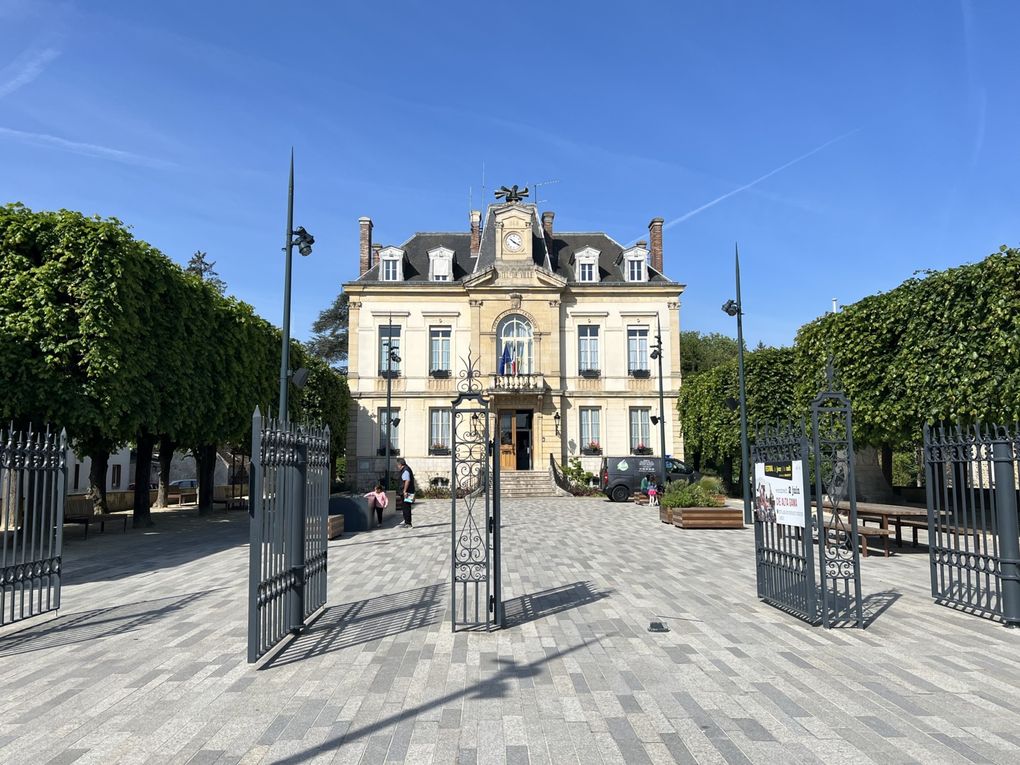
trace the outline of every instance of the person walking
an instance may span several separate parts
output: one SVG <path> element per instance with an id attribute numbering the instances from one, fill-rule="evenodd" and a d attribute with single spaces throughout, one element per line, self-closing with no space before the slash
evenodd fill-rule
<path id="1" fill-rule="evenodd" d="M 403 458 L 397 458 L 396 462 L 398 467 L 400 478 L 400 487 L 398 490 L 401 500 L 401 504 L 403 515 L 403 521 L 399 526 L 404 528 L 408 528 L 412 527 L 412 508 L 415 496 L 415 483 L 413 470 L 407 464 Z"/>
<path id="2" fill-rule="evenodd" d="M 383 512 L 388 505 L 388 497 L 380 483 L 375 485 L 374 490 L 363 495 L 368 501 L 370 513 L 374 510 L 377 516 L 378 521 L 377 525 L 381 526 L 383 518 Z"/>

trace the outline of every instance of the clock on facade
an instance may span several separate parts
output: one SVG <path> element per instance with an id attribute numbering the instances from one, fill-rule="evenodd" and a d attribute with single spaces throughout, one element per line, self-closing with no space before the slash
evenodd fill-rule
<path id="1" fill-rule="evenodd" d="M 512 252 L 516 252 L 521 250 L 523 246 L 523 239 L 520 233 L 516 232 L 509 232 L 504 239 L 504 248 Z"/>

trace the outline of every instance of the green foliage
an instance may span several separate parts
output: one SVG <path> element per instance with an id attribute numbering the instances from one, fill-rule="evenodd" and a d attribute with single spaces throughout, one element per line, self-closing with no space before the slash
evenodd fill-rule
<path id="1" fill-rule="evenodd" d="M 184 271 L 197 276 L 208 283 L 221 294 L 225 293 L 226 284 L 218 275 L 214 269 L 215 261 L 211 262 L 207 261 L 207 253 L 200 251 L 196 251 L 190 259 Z"/>
<path id="2" fill-rule="evenodd" d="M 1004 247 L 982 261 L 908 280 L 890 292 L 874 295 L 801 327 L 796 340 L 798 399 L 805 404 L 822 386 L 826 359 L 831 355 L 839 384 L 854 405 L 855 440 L 865 444 L 905 446 L 918 442 L 923 423 L 941 421 L 1013 421 L 1020 418 L 1020 251 Z"/>
<path id="3" fill-rule="evenodd" d="M 330 306 L 322 311 L 312 326 L 313 338 L 306 344 L 309 352 L 332 365 L 338 365 L 347 360 L 348 352 L 349 308 L 349 296 L 341 292 Z"/>
<path id="4" fill-rule="evenodd" d="M 669 485 L 660 500 L 660 504 L 664 507 L 677 508 L 702 507 L 724 507 L 724 502 L 720 495 L 718 479 L 702 479 L 697 482 L 690 484 L 682 482 L 674 482 Z"/>
<path id="5" fill-rule="evenodd" d="M 681 367 L 683 375 L 687 378 L 715 368 L 728 362 L 737 360 L 738 346 L 736 340 L 719 333 L 711 333 L 705 334 L 695 331 L 682 331 L 680 335 Z"/>
<path id="6" fill-rule="evenodd" d="M 685 439 L 685 449 L 716 463 L 740 453 L 739 409 L 727 405 L 727 400 L 736 401 L 739 395 L 737 362 L 731 361 L 704 372 L 685 382 L 679 393 L 678 406 Z M 794 414 L 793 350 L 789 348 L 766 348 L 745 353 L 745 364 L 748 422 L 750 426 L 757 422 L 772 422 L 788 418 Z"/>

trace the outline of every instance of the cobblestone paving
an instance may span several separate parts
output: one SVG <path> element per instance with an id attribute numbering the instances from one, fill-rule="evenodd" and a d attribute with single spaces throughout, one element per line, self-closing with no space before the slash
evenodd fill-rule
<path id="1" fill-rule="evenodd" d="M 448 503 L 422 502 L 410 531 L 390 526 L 331 543 L 329 608 L 307 633 L 259 671 L 245 664 L 246 514 L 161 514 L 153 531 L 108 531 L 82 542 L 78 528 L 67 529 L 65 607 L 57 619 L 0 639 L 0 761 L 15 763 L 556 763 L 958 763 L 1020 762 L 1020 635 L 993 623 L 930 603 L 926 548 L 863 561 L 863 585 L 872 622 L 866 631 L 813 628 L 759 602 L 754 595 L 752 531 L 683 531 L 659 523 L 655 510 L 592 499 L 511 500 L 504 503 L 505 595 L 513 627 L 498 633 L 451 634 L 448 621 Z M 648 622 L 662 617 L 672 630 L 662 635 L 647 632 Z"/>

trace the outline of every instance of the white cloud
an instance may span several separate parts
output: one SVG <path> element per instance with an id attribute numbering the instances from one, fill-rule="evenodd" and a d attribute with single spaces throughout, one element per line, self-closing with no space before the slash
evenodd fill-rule
<path id="1" fill-rule="evenodd" d="M 53 48 L 46 48 L 39 50 L 30 50 L 23 53 L 0 71 L 0 99 L 30 83 L 40 75 L 49 63 L 60 55 L 60 51 Z"/>
<path id="2" fill-rule="evenodd" d="M 158 168 L 175 166 L 172 162 L 149 157 L 122 150 L 89 143 L 73 141 L 44 133 L 37 133 L 21 131 L 8 128 L 0 127 L 0 139 L 7 138 L 24 143 L 37 146 L 57 149 L 85 156 L 89 156 L 132 165 Z"/>

